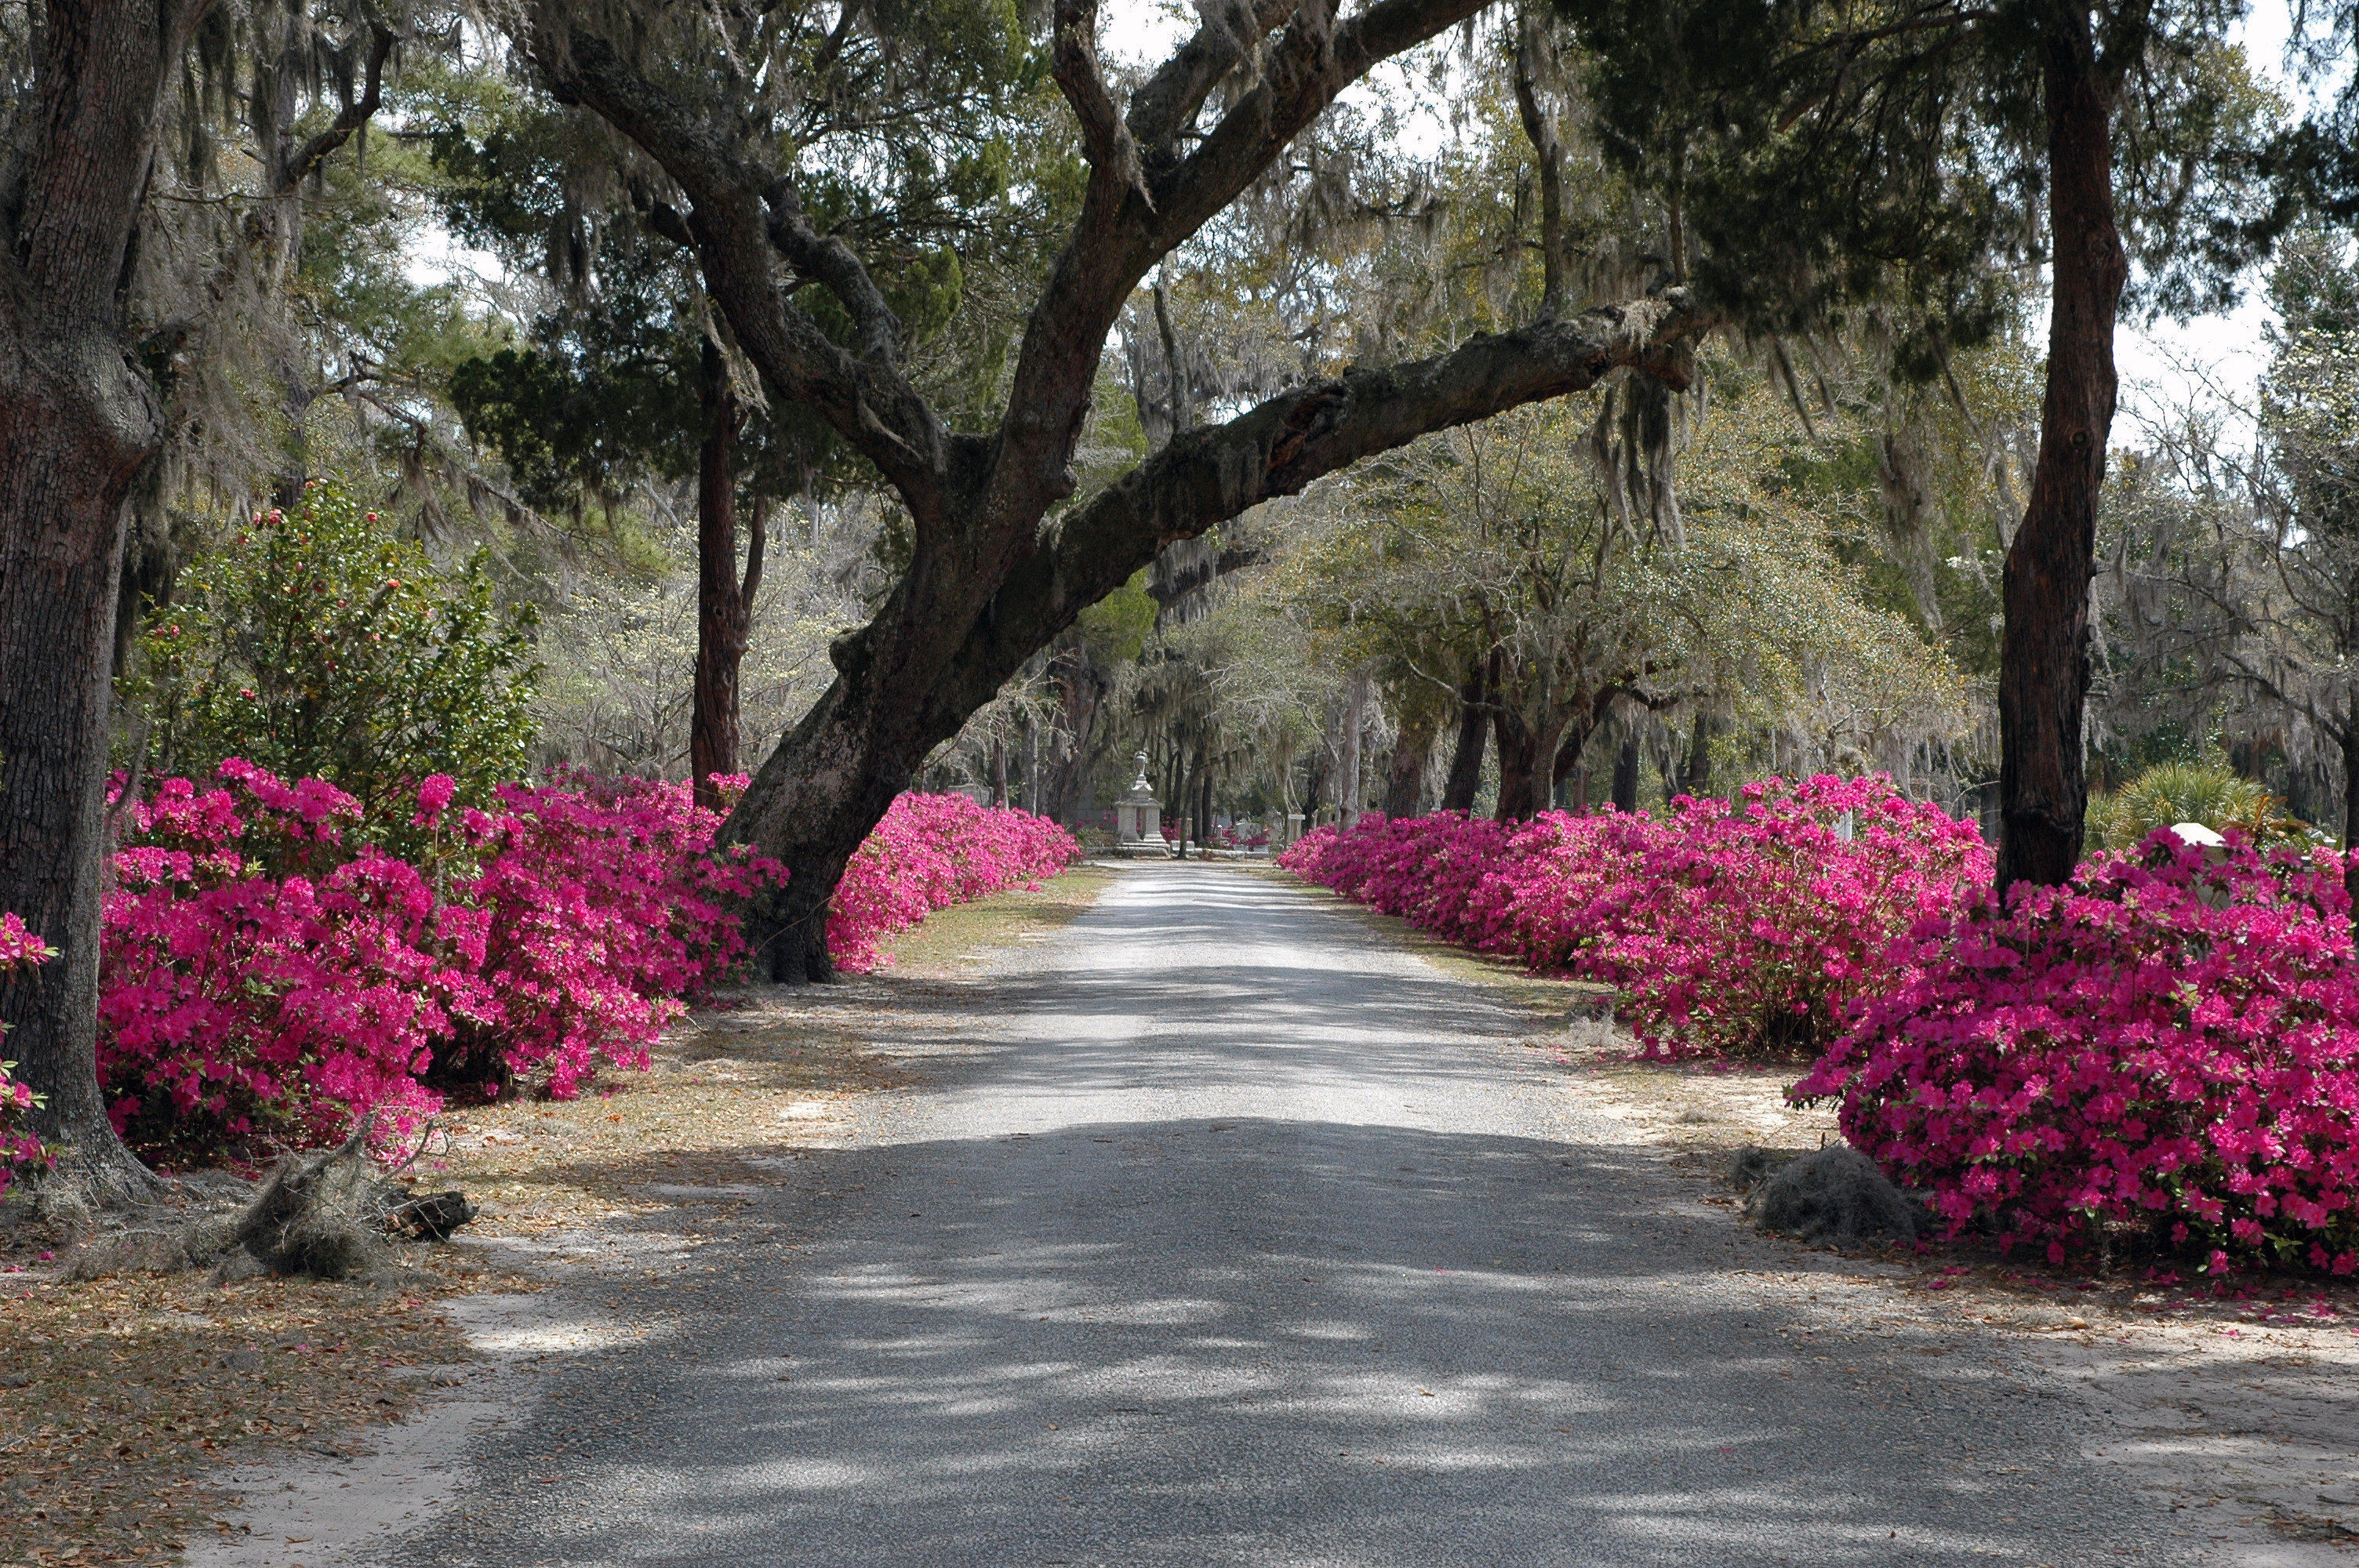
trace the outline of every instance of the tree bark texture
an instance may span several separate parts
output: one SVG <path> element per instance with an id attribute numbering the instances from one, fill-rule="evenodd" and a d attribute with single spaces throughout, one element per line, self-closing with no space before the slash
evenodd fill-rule
<path id="1" fill-rule="evenodd" d="M 1461 687 L 1458 730 L 1451 764 L 1439 806 L 1440 810 L 1471 813 L 1479 792 L 1485 752 L 1492 727 L 1488 705 L 1488 662 L 1477 659 Z"/>
<path id="2" fill-rule="evenodd" d="M 1616 809 L 1625 814 L 1636 811 L 1640 772 L 1639 739 L 1634 728 L 1625 732 L 1616 750 L 1612 779 L 1612 801 Z"/>
<path id="3" fill-rule="evenodd" d="M 2052 308 L 2040 442 L 2027 513 L 2006 557 L 2004 577 L 2005 623 L 1999 683 L 2001 832 L 1995 881 L 2003 891 L 2019 881 L 2057 886 L 2069 880 L 2081 856 L 2084 833 L 2083 706 L 2089 682 L 2088 588 L 2093 568 L 2094 526 L 2116 394 L 2113 333 L 2127 269 L 2113 202 L 2110 120 L 2115 88 L 2098 59 L 2085 8 L 2058 5 L 2048 11 L 2043 40 L 2052 264 Z"/>
<path id="4" fill-rule="evenodd" d="M 1548 48 L 1546 13 L 1528 0 L 1518 8 L 1513 85 L 1520 120 L 1537 162 L 1541 202 L 1540 243 L 1543 266 L 1542 313 L 1552 317 L 1564 308 L 1567 293 L 1563 189 L 1563 149 L 1552 116 L 1540 98 Z"/>
<path id="5" fill-rule="evenodd" d="M 2341 734 L 2343 758 L 2343 816 L 2342 847 L 2347 856 L 2355 848 L 2359 848 L 2359 691 L 2347 697 Z M 2359 859 L 2346 862 L 2345 887 L 2352 899 L 2354 935 L 2359 935 Z"/>
<path id="6" fill-rule="evenodd" d="M 94 1063 L 100 903 L 105 871 L 103 813 L 114 633 L 128 502 L 164 440 L 163 409 L 153 385 L 134 365 L 123 286 L 168 83 L 202 6 L 98 2 L 48 7 L 20 127 L 21 177 L 0 201 L 0 909 L 16 912 L 61 956 L 0 989 L 0 1012 L 17 1076 L 48 1099 L 30 1124 L 44 1140 L 63 1145 L 109 1191 L 135 1194 L 151 1180 L 114 1137 L 103 1105 Z"/>
<path id="7" fill-rule="evenodd" d="M 1340 825 L 1347 829 L 1355 824 L 1362 808 L 1363 740 L 1366 719 L 1366 705 L 1371 681 L 1365 672 L 1354 672 L 1347 680 L 1342 718 L 1338 773 L 1338 799 Z"/>
<path id="8" fill-rule="evenodd" d="M 1495 710 L 1495 729 L 1499 766 L 1499 792 L 1495 818 L 1503 825 L 1527 821 L 1548 806 L 1553 762 L 1557 753 L 1555 734 L 1542 735 L 1511 702 L 1500 702 Z"/>
<path id="9" fill-rule="evenodd" d="M 709 341 L 703 346 L 702 400 L 706 428 L 700 452 L 698 481 L 698 648 L 693 680 L 690 743 L 691 788 L 698 804 L 718 810 L 722 796 L 712 780 L 739 772 L 741 668 L 749 640 L 752 607 L 761 581 L 767 521 L 757 513 L 748 538 L 743 577 L 739 572 L 735 498 L 735 448 L 739 411 L 721 351 Z"/>
<path id="10" fill-rule="evenodd" d="M 1704 712 L 1699 711 L 1693 717 L 1690 738 L 1680 785 L 1682 792 L 1692 796 L 1700 797 L 1711 792 L 1712 779 L 1710 748 L 1712 730 L 1711 723 Z"/>
<path id="11" fill-rule="evenodd" d="M 1056 5 L 1050 72 L 1071 110 L 1089 171 L 1077 218 L 1028 317 L 997 427 L 984 435 L 951 432 L 901 369 L 902 327 L 850 246 L 815 229 L 791 178 L 742 157 L 733 135 L 662 90 L 594 27 L 594 14 L 546 0 L 531 7 L 526 45 L 555 97 L 595 112 L 658 163 L 689 204 L 680 226 L 694 246 L 708 293 L 771 394 L 822 417 L 895 488 L 911 518 L 912 560 L 867 625 L 831 647 L 838 678 L 762 766 L 723 829 L 728 842 L 755 842 L 791 868 L 790 882 L 756 912 L 748 933 L 776 979 L 827 978 L 824 910 L 844 864 L 932 746 L 948 738 L 1043 645 L 1164 548 L 1377 452 L 1525 404 L 1586 389 L 1619 367 L 1686 384 L 1688 341 L 1718 322 L 1679 290 L 1473 340 L 1425 362 L 1362 369 L 1292 389 L 1222 424 L 1190 427 L 1044 531 L 1040 520 L 1078 488 L 1071 465 L 1109 331 L 1147 273 L 1250 188 L 1340 92 L 1378 63 L 1443 34 L 1481 9 L 1484 0 L 1381 0 L 1341 19 L 1322 4 L 1256 0 L 1208 21 L 1116 109 L 1096 59 L 1094 9 L 1079 0 Z M 795 302 L 802 285 L 826 288 L 851 324 L 833 337 Z M 1207 111 L 1250 48 L 1260 49 L 1254 86 Z"/>
<path id="12" fill-rule="evenodd" d="M 1438 726 L 1438 716 L 1421 705 L 1401 715 L 1380 807 L 1388 819 L 1415 817 L 1423 814 L 1425 779 Z"/>

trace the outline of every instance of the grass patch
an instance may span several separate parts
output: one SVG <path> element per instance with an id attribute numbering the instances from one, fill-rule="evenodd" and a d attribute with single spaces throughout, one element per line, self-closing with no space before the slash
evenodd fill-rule
<path id="1" fill-rule="evenodd" d="M 1027 941 L 1046 940 L 1086 911 L 1125 871 L 1108 866 L 1083 861 L 1042 883 L 1037 891 L 1015 890 L 935 912 L 917 927 L 899 935 L 891 946 L 892 964 L 886 973 L 917 979 L 952 978 L 987 960 L 995 950 Z"/>

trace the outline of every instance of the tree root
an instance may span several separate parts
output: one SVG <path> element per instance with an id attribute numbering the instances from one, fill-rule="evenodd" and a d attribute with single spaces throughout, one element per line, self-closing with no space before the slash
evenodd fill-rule
<path id="1" fill-rule="evenodd" d="M 241 1206 L 193 1217 L 148 1211 L 106 1235 L 93 1237 L 71 1252 L 63 1270 L 67 1280 L 86 1280 L 120 1272 L 209 1270 L 216 1284 L 264 1273 L 344 1279 L 375 1274 L 393 1265 L 396 1238 L 442 1240 L 476 1217 L 477 1208 L 458 1192 L 415 1195 L 382 1176 L 366 1152 L 367 1124 L 340 1148 L 310 1159 L 293 1153 L 282 1158 Z"/>

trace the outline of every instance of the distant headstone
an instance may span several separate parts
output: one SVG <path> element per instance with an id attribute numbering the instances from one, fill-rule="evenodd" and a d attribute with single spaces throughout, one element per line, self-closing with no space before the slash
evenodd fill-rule
<path id="1" fill-rule="evenodd" d="M 1115 806 L 1116 853 L 1128 857 L 1167 854 L 1168 850 L 1162 834 L 1160 806 L 1146 776 L 1148 755 L 1143 751 L 1136 754 L 1139 771 L 1131 787 Z"/>

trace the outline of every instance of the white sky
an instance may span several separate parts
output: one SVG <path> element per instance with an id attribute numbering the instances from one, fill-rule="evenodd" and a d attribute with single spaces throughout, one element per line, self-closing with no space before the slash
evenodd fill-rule
<path id="1" fill-rule="evenodd" d="M 2140 418 L 2168 421 L 2173 410 L 2209 405 L 2228 427 L 2248 429 L 2257 380 L 2266 369 L 2268 351 L 2264 330 L 2276 321 L 2261 295 L 2261 277 L 2247 277 L 2244 304 L 2228 314 L 2198 318 L 2183 325 L 2164 319 L 2148 328 L 2125 320 L 2117 332 L 2116 358 L 2122 386 L 2123 423 L 2115 425 L 2114 443 L 2135 442 Z M 2288 0 L 2256 0 L 2248 16 L 2236 28 L 2255 74 L 2274 84 L 2299 115 L 2332 95 L 2332 82 L 2309 91 L 2286 73 L 2283 58 L 2291 27 Z"/>

